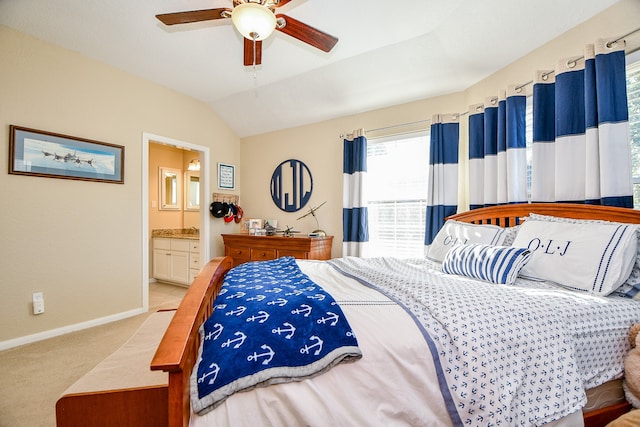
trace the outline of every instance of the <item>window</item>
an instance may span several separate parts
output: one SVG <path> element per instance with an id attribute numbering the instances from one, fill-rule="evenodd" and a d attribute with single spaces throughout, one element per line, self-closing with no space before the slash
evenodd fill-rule
<path id="1" fill-rule="evenodd" d="M 634 209 L 640 209 L 640 51 L 638 51 L 627 56 L 627 90 L 629 110 L 629 122 L 632 164 L 633 183 L 634 205 Z"/>
<path id="2" fill-rule="evenodd" d="M 368 251 L 370 256 L 419 257 L 424 256 L 424 242 L 427 188 L 429 139 L 427 131 L 368 140 L 367 176 L 369 224 L 369 244 Z"/>

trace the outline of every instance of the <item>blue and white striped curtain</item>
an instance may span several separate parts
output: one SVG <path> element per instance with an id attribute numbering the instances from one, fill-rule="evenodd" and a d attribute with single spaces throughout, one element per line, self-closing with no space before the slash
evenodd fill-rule
<path id="1" fill-rule="evenodd" d="M 619 43 L 608 46 L 608 40 L 598 40 L 595 44 L 587 46 L 583 57 L 561 60 L 555 69 L 555 82 L 548 73 L 538 72 L 534 83 L 534 133 L 532 167 L 532 201 L 548 201 L 599 204 L 626 207 L 633 207 L 633 195 L 626 86 L 624 46 Z"/>
<path id="2" fill-rule="evenodd" d="M 531 185 L 531 202 L 555 202 L 555 78 L 553 70 L 549 71 L 537 71 L 534 78 L 533 95 L 533 130 Z"/>
<path id="3" fill-rule="evenodd" d="M 430 132 L 430 151 L 428 177 L 428 185 L 426 215 L 425 245 L 429 246 L 444 223 L 445 218 L 457 212 L 458 192 L 459 125 L 459 114 L 453 115 L 437 115 L 433 117 Z"/>
<path id="4" fill-rule="evenodd" d="M 485 155 L 484 130 L 485 117 L 483 104 L 476 104 L 469 107 L 468 127 L 469 139 L 469 205 L 470 209 L 476 209 L 485 206 L 485 159 L 490 158 L 489 162 L 496 164 L 497 160 L 496 152 Z M 495 162 L 490 161 L 492 157 Z"/>
<path id="5" fill-rule="evenodd" d="M 509 203 L 523 203 L 527 201 L 527 172 L 525 120 L 526 114 L 526 97 L 520 86 L 511 86 L 498 97 L 488 98 L 484 104 L 470 105 L 469 114 L 469 170 L 470 182 L 469 197 L 471 209 Z"/>
<path id="6" fill-rule="evenodd" d="M 367 152 L 367 142 L 364 130 L 360 129 L 346 136 L 343 142 L 343 256 L 356 256 L 361 257 L 366 255 L 366 243 L 369 239 L 368 226 L 368 214 L 366 192 Z"/>

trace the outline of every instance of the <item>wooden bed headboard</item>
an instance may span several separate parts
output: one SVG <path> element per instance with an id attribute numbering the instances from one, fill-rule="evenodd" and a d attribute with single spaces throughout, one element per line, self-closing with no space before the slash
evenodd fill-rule
<path id="1" fill-rule="evenodd" d="M 495 206 L 468 211 L 450 216 L 449 219 L 479 224 L 491 224 L 508 227 L 520 224 L 522 219 L 532 213 L 561 217 L 581 219 L 603 220 L 630 223 L 640 223 L 640 211 L 634 209 L 595 205 L 560 203 L 526 203 Z"/>
<path id="2" fill-rule="evenodd" d="M 191 412 L 190 407 L 190 376 L 198 355 L 200 338 L 199 327 L 211 314 L 213 302 L 221 287 L 224 276 L 233 264 L 232 258 L 228 257 L 213 258 L 202 270 L 191 285 L 175 314 L 156 352 L 151 364 L 151 370 L 162 370 L 168 372 L 168 427 L 188 427 Z M 479 209 L 454 215 L 449 218 L 465 222 L 511 226 L 519 224 L 523 218 L 532 213 L 580 219 L 594 219 L 633 223 L 640 223 L 640 211 L 624 208 L 589 205 L 565 204 L 514 204 Z M 591 427 L 604 425 L 616 416 L 628 410 L 628 406 L 622 404 L 615 408 L 607 408 L 587 414 L 585 418 L 585 426 Z"/>

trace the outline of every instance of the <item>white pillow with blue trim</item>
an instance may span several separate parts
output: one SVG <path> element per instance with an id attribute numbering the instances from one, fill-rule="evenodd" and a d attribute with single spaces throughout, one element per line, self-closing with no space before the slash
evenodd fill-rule
<path id="1" fill-rule="evenodd" d="M 516 279 L 520 271 L 526 264 L 530 257 L 530 251 L 524 248 L 496 246 L 481 244 L 455 245 L 445 256 L 442 267 L 442 271 L 448 274 L 453 274 L 465 276 L 498 284 L 512 284 Z"/>
<path id="2" fill-rule="evenodd" d="M 454 220 L 447 220 L 434 239 L 427 252 L 427 258 L 434 261 L 443 262 L 445 256 L 450 249 L 455 246 L 476 243 L 492 245 L 502 245 L 510 231 L 500 226 L 488 224 L 475 224 L 462 222 Z"/>
<path id="3" fill-rule="evenodd" d="M 640 232 L 636 232 L 639 240 L 637 247 L 637 251 L 634 264 L 629 276 L 621 286 L 611 294 L 629 298 L 640 299 Z M 572 218 L 560 217 L 530 213 L 528 218 L 545 221 L 581 224 L 622 224 L 626 225 L 628 223 L 623 223 L 600 220 L 576 219 Z"/>
<path id="4" fill-rule="evenodd" d="M 521 272 L 521 276 L 541 280 L 548 280 L 571 289 L 601 296 L 605 296 L 613 292 L 621 286 L 629 276 L 636 260 L 638 242 L 637 233 L 638 226 L 633 224 L 598 222 L 558 222 L 531 215 L 529 219 L 522 224 L 512 246 L 528 248 L 532 253 L 531 258 Z"/>

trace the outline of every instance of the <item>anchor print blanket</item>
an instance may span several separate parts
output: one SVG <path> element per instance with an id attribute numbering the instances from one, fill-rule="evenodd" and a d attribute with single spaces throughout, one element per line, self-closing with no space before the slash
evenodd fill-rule
<path id="1" fill-rule="evenodd" d="M 598 297 L 570 291 L 548 283 L 520 279 L 513 285 L 498 285 L 442 273 L 440 267 L 426 259 L 401 260 L 390 258 L 349 258 L 327 261 L 337 270 L 391 297 L 410 313 L 423 333 L 436 365 L 439 385 L 454 426 L 536 426 L 557 420 L 583 407 L 586 401 L 584 389 L 595 387 L 622 374 L 628 328 L 638 317 L 639 309 L 637 301 L 616 297 Z"/>
<path id="2" fill-rule="evenodd" d="M 213 314 L 200 328 L 201 341 L 199 358 L 191 377 L 191 399 L 193 410 L 199 414 L 205 414 L 220 404 L 233 393 L 264 385 L 301 380 L 318 374 L 343 361 L 356 360 L 362 356 L 352 329 L 339 306 L 332 297 L 300 270 L 294 258 L 286 257 L 274 260 L 241 264 L 228 272 L 219 295 L 214 302 Z"/>

